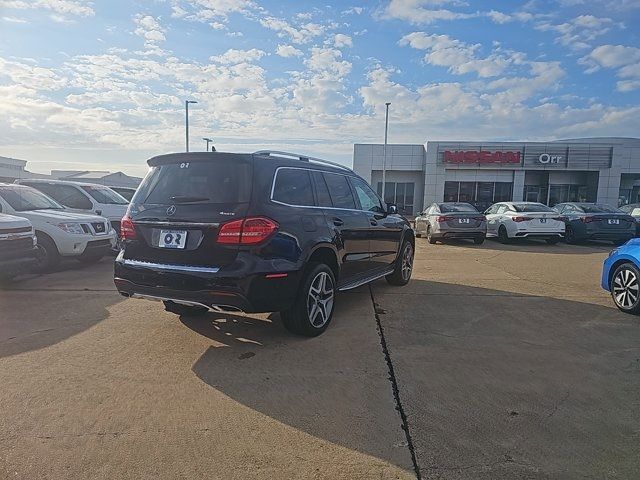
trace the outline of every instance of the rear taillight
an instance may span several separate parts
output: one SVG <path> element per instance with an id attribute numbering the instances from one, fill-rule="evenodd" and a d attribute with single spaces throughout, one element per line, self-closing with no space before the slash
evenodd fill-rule
<path id="1" fill-rule="evenodd" d="M 588 217 L 582 217 L 580 218 L 583 223 L 589 223 L 597 221 L 601 220 L 600 219 L 595 217 L 591 217 L 587 216 Z"/>
<path id="2" fill-rule="evenodd" d="M 478 221 L 486 221 L 486 217 L 484 216 L 477 216 L 472 218 L 475 220 Z"/>
<path id="3" fill-rule="evenodd" d="M 437 218 L 437 222 L 439 223 L 448 222 L 446 221 L 450 221 L 454 218 L 447 216 L 438 216 Z"/>
<path id="4" fill-rule="evenodd" d="M 121 219 L 120 232 L 120 238 L 123 240 L 132 240 L 137 238 L 137 235 L 134 224 L 131 218 L 127 214 Z"/>
<path id="5" fill-rule="evenodd" d="M 553 217 L 552 219 L 556 221 L 564 222 L 568 219 L 565 217 L 559 216 L 557 217 Z"/>
<path id="6" fill-rule="evenodd" d="M 533 220 L 533 218 L 532 217 L 520 216 L 515 216 L 517 217 L 513 217 L 513 221 L 519 223 L 521 222 Z"/>
<path id="7" fill-rule="evenodd" d="M 257 244 L 265 240 L 278 229 L 278 224 L 268 218 L 258 217 L 252 217 L 250 218 L 236 220 L 223 224 L 220 228 L 218 235 L 217 242 L 221 244 L 235 244 L 248 245 Z"/>

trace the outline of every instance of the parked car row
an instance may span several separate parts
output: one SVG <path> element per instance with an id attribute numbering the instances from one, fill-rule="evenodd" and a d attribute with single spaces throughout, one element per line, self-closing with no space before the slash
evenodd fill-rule
<path id="1" fill-rule="evenodd" d="M 638 223 L 634 217 L 624 211 L 599 204 L 570 202 L 559 204 L 552 208 L 540 203 L 532 202 L 502 202 L 494 204 L 482 214 L 468 203 L 452 202 L 435 203 L 416 217 L 415 224 L 416 237 L 426 236 L 430 243 L 453 238 L 464 238 L 473 239 L 476 244 L 481 244 L 486 237 L 495 237 L 503 244 L 519 238 L 540 238 L 553 245 L 563 238 L 571 245 L 586 240 L 607 240 L 617 244 L 622 244 L 634 237 L 638 229 Z M 632 207 L 634 211 L 640 214 L 640 207 Z"/>
<path id="2" fill-rule="evenodd" d="M 117 233 L 108 219 L 98 214 L 80 213 L 80 211 L 92 211 L 71 208 L 58 202 L 38 189 L 20 184 L 0 183 L 0 268 L 6 278 L 33 268 L 39 271 L 46 271 L 56 266 L 63 257 L 70 257 L 86 263 L 96 262 L 116 247 Z"/>

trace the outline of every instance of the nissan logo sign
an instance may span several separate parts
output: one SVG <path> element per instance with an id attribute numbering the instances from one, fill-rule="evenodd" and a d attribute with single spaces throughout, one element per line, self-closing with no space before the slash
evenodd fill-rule
<path id="1" fill-rule="evenodd" d="M 558 164 L 563 159 L 562 155 L 551 155 L 546 153 L 542 153 L 538 158 L 538 162 L 542 164 Z"/>

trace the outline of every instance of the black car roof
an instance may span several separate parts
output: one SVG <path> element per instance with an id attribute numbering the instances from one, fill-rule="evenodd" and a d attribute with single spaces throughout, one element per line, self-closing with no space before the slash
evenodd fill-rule
<path id="1" fill-rule="evenodd" d="M 212 161 L 216 159 L 228 158 L 236 160 L 243 158 L 248 161 L 250 157 L 258 159 L 262 162 L 269 162 L 276 167 L 300 167 L 353 176 L 357 174 L 347 167 L 340 167 L 313 161 L 309 161 L 275 155 L 270 155 L 259 153 L 241 153 L 219 152 L 179 152 L 177 153 L 164 154 L 150 158 L 147 162 L 149 166 L 154 166 L 186 162 Z"/>

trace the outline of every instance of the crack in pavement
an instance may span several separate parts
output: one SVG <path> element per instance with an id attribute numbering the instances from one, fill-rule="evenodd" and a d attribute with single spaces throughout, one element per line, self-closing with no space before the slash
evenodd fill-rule
<path id="1" fill-rule="evenodd" d="M 374 315 L 382 349 L 388 369 L 394 400 L 396 407 L 401 419 L 401 427 L 405 434 L 407 446 L 409 451 L 417 480 L 421 480 L 422 478 L 416 455 L 415 449 L 409 427 L 408 420 L 401 401 L 395 372 L 384 333 L 384 329 L 381 322 L 380 315 L 386 313 L 375 301 L 373 290 L 370 284 L 368 286 L 374 310 Z"/>

